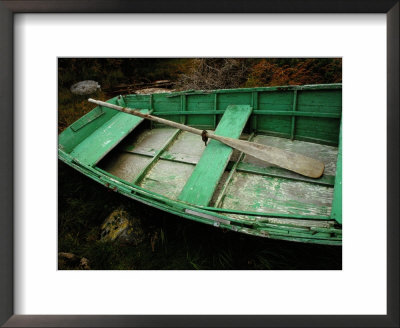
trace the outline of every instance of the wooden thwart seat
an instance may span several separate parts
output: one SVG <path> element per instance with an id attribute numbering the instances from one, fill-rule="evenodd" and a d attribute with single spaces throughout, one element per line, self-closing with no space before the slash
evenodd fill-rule
<path id="1" fill-rule="evenodd" d="M 212 198 L 213 194 L 233 152 L 232 148 L 216 140 L 210 140 L 192 174 L 179 195 L 178 199 L 185 202 L 202 206 L 207 206 Z M 229 105 L 215 131 L 216 135 L 238 139 L 241 134 L 252 111 L 252 107 L 248 105 Z"/>
<path id="2" fill-rule="evenodd" d="M 71 156 L 78 160 L 79 162 L 90 166 L 94 166 L 125 137 L 145 119 L 121 112 L 119 112 L 105 123 L 82 142 L 71 152 Z M 151 112 L 147 109 L 141 110 L 141 112 L 147 114 Z M 117 102 L 125 106 L 122 99 Z"/>

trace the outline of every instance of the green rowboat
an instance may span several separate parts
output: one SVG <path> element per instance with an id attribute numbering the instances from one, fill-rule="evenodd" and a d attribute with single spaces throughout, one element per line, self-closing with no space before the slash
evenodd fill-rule
<path id="1" fill-rule="evenodd" d="M 269 238 L 317 244 L 342 245 L 342 190 L 341 136 L 342 84 L 327 84 L 204 91 L 191 91 L 164 93 L 148 95 L 126 95 L 109 99 L 108 103 L 133 109 L 203 130 L 213 131 L 217 135 L 271 146 L 319 160 L 326 166 L 321 178 L 310 178 L 260 160 L 230 147 L 216 140 L 209 140 L 207 146 L 200 136 L 138 117 L 103 106 L 98 106 L 70 126 L 59 135 L 58 155 L 59 159 L 108 188 L 138 201 L 185 218 L 239 232 Z"/>

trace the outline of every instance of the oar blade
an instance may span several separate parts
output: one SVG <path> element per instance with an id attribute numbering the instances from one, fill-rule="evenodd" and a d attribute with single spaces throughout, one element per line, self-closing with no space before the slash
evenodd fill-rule
<path id="1" fill-rule="evenodd" d="M 214 135 L 213 138 L 220 141 L 229 146 L 256 158 L 297 173 L 308 177 L 315 178 L 321 177 L 324 171 L 324 165 L 321 161 L 296 153 L 286 151 L 278 148 L 246 141 L 233 139 Z"/>

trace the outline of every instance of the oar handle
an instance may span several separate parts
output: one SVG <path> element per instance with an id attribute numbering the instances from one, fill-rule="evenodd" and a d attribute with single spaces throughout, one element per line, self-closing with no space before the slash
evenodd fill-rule
<path id="1" fill-rule="evenodd" d="M 126 108 L 128 107 L 123 107 L 102 101 L 89 98 L 88 101 L 95 104 L 117 110 L 122 112 L 140 117 L 146 119 L 173 127 L 192 133 L 196 134 L 201 136 L 203 131 L 192 127 L 188 126 L 172 121 L 168 120 L 148 114 L 145 114 L 136 109 Z M 209 132 L 206 136 L 212 138 L 212 136 Z"/>

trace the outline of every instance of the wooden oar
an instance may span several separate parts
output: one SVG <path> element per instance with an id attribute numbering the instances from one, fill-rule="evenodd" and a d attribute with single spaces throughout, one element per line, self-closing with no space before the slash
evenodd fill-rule
<path id="1" fill-rule="evenodd" d="M 148 114 L 144 114 L 137 110 L 108 103 L 90 98 L 88 101 L 98 105 L 110 108 L 147 119 L 176 128 L 202 136 L 217 140 L 227 145 L 251 156 L 305 176 L 313 178 L 318 178 L 323 174 L 324 168 L 324 164 L 321 162 L 312 158 L 304 156 L 300 154 L 286 151 L 278 148 L 246 141 L 219 136 L 210 132 L 204 131 L 185 125 Z"/>

